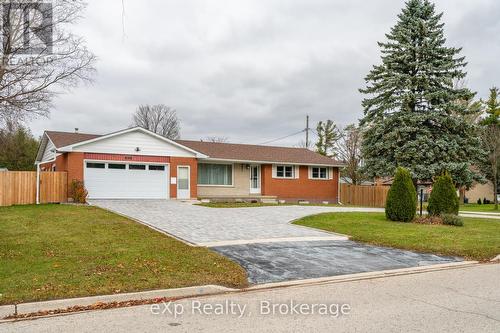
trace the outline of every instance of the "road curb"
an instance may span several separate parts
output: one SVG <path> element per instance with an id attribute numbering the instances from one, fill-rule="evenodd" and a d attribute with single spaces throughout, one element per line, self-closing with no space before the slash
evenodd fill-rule
<path id="1" fill-rule="evenodd" d="M 58 309 L 62 309 L 74 306 L 87 306 L 99 303 L 119 302 L 135 300 L 146 300 L 158 298 L 181 298 L 210 295 L 236 291 L 236 289 L 215 285 L 199 286 L 180 288 L 156 290 L 106 295 L 94 296 L 75 298 L 54 300 L 38 302 L 22 303 L 17 305 L 17 313 L 20 314 L 34 313 L 40 311 L 48 311 Z M 15 305 L 0 306 L 0 320 L 15 313 Z"/>

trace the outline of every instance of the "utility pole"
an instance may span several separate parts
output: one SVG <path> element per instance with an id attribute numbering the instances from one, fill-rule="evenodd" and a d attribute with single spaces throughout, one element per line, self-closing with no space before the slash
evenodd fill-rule
<path id="1" fill-rule="evenodd" d="M 305 145 L 306 143 L 306 149 L 310 148 L 309 147 L 309 115 L 306 115 L 306 126 L 305 130 L 306 134 Z"/>

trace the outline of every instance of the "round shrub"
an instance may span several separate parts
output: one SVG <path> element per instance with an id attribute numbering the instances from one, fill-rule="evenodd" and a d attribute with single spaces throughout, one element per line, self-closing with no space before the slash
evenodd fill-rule
<path id="1" fill-rule="evenodd" d="M 396 171 L 395 176 L 387 197 L 385 209 L 386 218 L 393 221 L 409 222 L 413 220 L 416 214 L 417 200 L 416 191 L 411 178 L 410 172 L 406 168 L 399 167 Z"/>
<path id="2" fill-rule="evenodd" d="M 434 183 L 429 199 L 427 210 L 430 215 L 454 214 L 458 216 L 459 206 L 459 199 L 454 185 L 451 176 L 447 173 L 437 177 Z"/>
<path id="3" fill-rule="evenodd" d="M 463 220 L 458 215 L 450 214 L 443 214 L 440 216 L 444 225 L 461 226 L 463 226 Z"/>

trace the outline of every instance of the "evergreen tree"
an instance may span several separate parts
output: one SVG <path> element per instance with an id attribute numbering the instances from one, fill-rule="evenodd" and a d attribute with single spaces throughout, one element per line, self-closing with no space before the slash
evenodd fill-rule
<path id="1" fill-rule="evenodd" d="M 364 116 L 360 123 L 365 129 L 362 148 L 366 172 L 373 177 L 390 176 L 399 165 L 410 170 L 413 180 L 429 180 L 446 169 L 452 174 L 457 185 L 470 186 L 474 180 L 480 180 L 482 176 L 469 167 L 482 155 L 475 125 L 466 119 L 469 109 L 463 101 L 471 100 L 474 94 L 466 88 L 454 86 L 454 82 L 463 79 L 466 75 L 464 68 L 466 64 L 464 58 L 458 56 L 461 49 L 445 46 L 444 25 L 441 21 L 442 14 L 436 14 L 434 5 L 427 0 L 408 0 L 396 24 L 386 36 L 388 41 L 379 44 L 382 54 L 382 64 L 375 66 L 365 78 L 367 85 L 361 92 L 368 96 L 363 100 Z"/>
<path id="2" fill-rule="evenodd" d="M 326 122 L 320 121 L 318 123 L 316 131 L 318 136 L 318 140 L 316 144 L 316 151 L 320 154 L 330 157 L 336 157 L 337 153 L 335 150 L 336 143 L 340 138 L 340 133 L 335 123 L 331 120 L 327 120 Z"/>
<path id="3" fill-rule="evenodd" d="M 429 199 L 427 210 L 430 215 L 453 214 L 458 215 L 459 207 L 459 199 L 456 193 L 455 187 L 449 174 L 445 173 L 443 175 L 436 177 Z"/>
<path id="4" fill-rule="evenodd" d="M 409 222 L 413 220 L 416 214 L 417 200 L 416 190 L 413 184 L 409 171 L 399 166 L 396 171 L 393 182 L 388 193 L 386 203 L 385 210 L 386 218 L 393 221 Z"/>

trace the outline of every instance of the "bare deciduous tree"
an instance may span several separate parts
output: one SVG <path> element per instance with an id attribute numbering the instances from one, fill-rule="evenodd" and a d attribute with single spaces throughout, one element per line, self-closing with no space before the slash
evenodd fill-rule
<path id="1" fill-rule="evenodd" d="M 142 127 L 170 139 L 178 139 L 180 136 L 180 125 L 177 117 L 176 110 L 163 104 L 159 104 L 155 105 L 140 105 L 133 116 L 133 125 Z"/>
<path id="2" fill-rule="evenodd" d="M 0 55 L 0 117 L 10 119 L 24 120 L 32 117 L 48 115 L 53 97 L 64 90 L 74 87 L 83 81 L 90 82 L 95 71 L 94 65 L 96 58 L 86 47 L 83 39 L 69 31 L 68 27 L 76 23 L 85 7 L 85 3 L 79 0 L 58 0 L 48 3 L 34 0 L 29 2 L 17 1 L 1 2 L 0 7 L 1 14 L 4 19 L 2 51 Z"/>
<path id="3" fill-rule="evenodd" d="M 347 164 L 346 165 L 341 174 L 345 180 L 355 185 L 360 183 L 365 178 L 361 170 L 362 162 L 362 155 L 361 151 L 362 135 L 361 130 L 352 124 L 347 126 L 342 130 L 340 139 L 337 143 L 338 158 Z"/>
<path id="4" fill-rule="evenodd" d="M 487 152 L 487 156 L 486 160 L 482 163 L 482 169 L 485 174 L 487 179 L 490 180 L 493 185 L 493 190 L 494 198 L 495 210 L 498 210 L 498 200 L 497 196 L 500 170 L 500 126 L 496 125 L 487 125 L 482 131 L 482 139 L 484 147 Z"/>
<path id="5" fill-rule="evenodd" d="M 203 141 L 217 143 L 226 143 L 228 142 L 228 138 L 223 136 L 209 136 L 204 139 L 200 140 Z"/>

